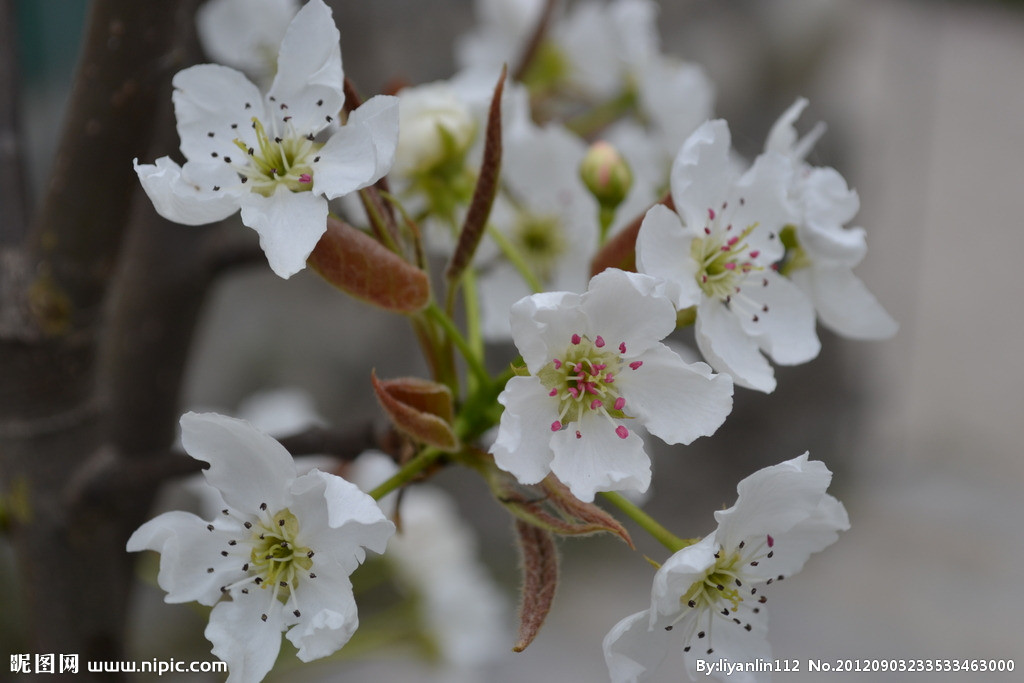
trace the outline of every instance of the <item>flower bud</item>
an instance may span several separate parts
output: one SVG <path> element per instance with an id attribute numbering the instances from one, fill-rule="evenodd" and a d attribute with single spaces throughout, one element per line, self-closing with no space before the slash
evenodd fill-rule
<path id="1" fill-rule="evenodd" d="M 400 93 L 399 135 L 394 170 L 398 175 L 411 175 L 432 170 L 448 162 L 461 159 L 475 138 L 477 125 L 466 103 L 460 100 L 446 83 L 436 83 L 406 89 Z"/>
<path id="2" fill-rule="evenodd" d="M 633 176 L 628 164 L 615 148 L 609 142 L 599 141 L 591 145 L 580 165 L 580 176 L 586 186 L 604 208 L 614 209 L 624 200 L 632 186 Z"/>

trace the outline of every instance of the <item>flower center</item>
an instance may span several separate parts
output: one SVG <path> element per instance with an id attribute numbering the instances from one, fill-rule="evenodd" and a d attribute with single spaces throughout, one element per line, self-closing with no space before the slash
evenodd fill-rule
<path id="1" fill-rule="evenodd" d="M 292 192 L 310 191 L 312 187 L 312 163 L 319 159 L 313 156 L 323 145 L 314 141 L 313 136 L 302 136 L 291 130 L 283 136 L 270 136 L 258 118 L 252 117 L 252 126 L 257 136 L 257 147 L 250 147 L 243 140 L 235 139 L 234 143 L 247 154 L 248 164 L 236 167 L 244 183 L 249 182 L 253 191 L 267 197 L 272 196 L 279 186 L 283 184 Z"/>
<path id="2" fill-rule="evenodd" d="M 254 524 L 252 530 L 250 562 L 250 572 L 259 577 L 258 584 L 264 589 L 273 586 L 282 596 L 287 597 L 288 593 L 296 584 L 299 574 L 308 573 L 313 563 L 312 559 L 313 553 L 309 548 L 298 545 L 296 541 L 299 530 L 298 519 L 286 508 L 273 515 Z"/>
<path id="3" fill-rule="evenodd" d="M 740 286 L 750 272 L 763 270 L 763 266 L 758 265 L 755 260 L 761 252 L 751 249 L 746 241 L 752 231 L 757 227 L 757 222 L 740 231 L 735 231 L 731 224 L 721 227 L 714 210 L 708 209 L 709 221 L 704 229 L 705 237 L 694 239 L 691 244 L 691 256 L 700 265 L 696 274 L 697 283 L 707 296 L 723 300 L 728 303 L 731 297 L 740 291 Z"/>
<path id="4" fill-rule="evenodd" d="M 752 576 L 747 572 L 747 567 L 757 567 L 761 562 L 774 556 L 774 539 L 767 534 L 764 541 L 750 548 L 744 540 L 730 553 L 720 546 L 715 555 L 716 563 L 707 570 L 703 579 L 696 581 L 680 598 L 682 612 L 666 630 L 672 630 L 676 624 L 688 618 L 684 638 L 687 644 L 684 648 L 685 653 L 691 649 L 690 642 L 694 635 L 699 639 L 707 638 L 708 646 L 706 653 L 710 655 L 713 651 L 711 634 L 716 618 L 750 632 L 753 628 L 750 622 L 740 618 L 741 609 L 756 615 L 760 612 L 760 605 L 767 601 L 764 595 L 757 595 L 759 588 L 749 585 L 763 580 L 759 577 Z M 785 577 L 780 575 L 775 579 L 769 578 L 765 583 L 770 584 Z M 745 602 L 748 597 L 752 602 Z"/>
<path id="5" fill-rule="evenodd" d="M 625 342 L 619 344 L 618 351 L 608 347 L 604 339 L 599 335 L 592 340 L 587 335 L 573 334 L 562 358 L 555 358 L 538 373 L 538 378 L 549 391 L 549 396 L 558 398 L 558 419 L 551 424 L 551 431 L 559 431 L 569 423 L 578 422 L 585 413 L 593 413 L 603 416 L 615 425 L 614 431 L 621 438 L 626 438 L 629 434 L 628 428 L 615 422 L 630 417 L 623 411 L 626 401 L 620 394 L 615 381 L 618 374 L 625 368 L 635 370 L 642 366 L 642 361 L 627 362 L 622 356 L 626 353 Z M 577 429 L 577 438 L 582 438 L 581 432 Z"/>
<path id="6" fill-rule="evenodd" d="M 523 255 L 542 281 L 550 282 L 560 259 L 566 251 L 568 245 L 560 222 L 555 216 L 544 216 L 525 213 L 520 216 L 512 232 L 512 239 Z"/>

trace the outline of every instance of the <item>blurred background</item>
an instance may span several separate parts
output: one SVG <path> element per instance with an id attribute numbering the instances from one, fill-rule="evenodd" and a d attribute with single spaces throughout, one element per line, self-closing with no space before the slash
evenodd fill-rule
<path id="1" fill-rule="evenodd" d="M 870 253 L 856 272 L 902 326 L 895 340 L 869 343 L 846 342 L 822 331 L 823 355 L 805 367 L 777 369 L 779 389 L 769 397 L 738 389 L 734 413 L 715 436 L 688 447 L 656 449 L 650 513 L 683 536 L 713 529 L 712 510 L 732 504 L 740 477 L 808 450 L 836 473 L 831 490 L 848 507 L 853 527 L 792 580 L 772 587 L 770 640 L 778 659 L 937 658 L 1017 659 L 1017 674 L 943 674 L 941 680 L 1019 681 L 1024 667 L 1024 591 L 1020 590 L 1024 529 L 1024 362 L 1020 357 L 1024 287 L 1016 273 L 1024 248 L 1024 3 L 891 0 L 663 0 L 660 24 L 664 50 L 704 65 L 718 89 L 717 114 L 729 120 L 739 152 L 755 155 L 774 119 L 799 95 L 811 99 L 801 130 L 822 119 L 830 127 L 809 161 L 838 169 L 862 197 L 856 224 L 866 228 Z M 195 349 L 182 407 L 233 411 L 252 392 L 282 387 L 302 387 L 328 421 L 342 427 L 378 414 L 366 370 L 388 377 L 424 371 L 413 338 L 402 322 L 341 296 L 307 271 L 285 282 L 260 267 L 223 280 L 210 298 Z M 484 669 L 457 671 L 426 665 L 402 652 L 281 671 L 278 680 L 416 681 L 607 681 L 600 640 L 619 619 L 648 606 L 652 571 L 641 555 L 664 560 L 664 551 L 637 532 L 638 554 L 607 538 L 563 541 L 563 581 L 547 624 L 530 648 Z M 424 83 L 452 73 L 452 40 L 474 24 L 470 0 L 338 2 L 335 6 L 346 72 L 368 93 L 395 78 Z M 41 188 L 55 144 L 87 4 L 84 0 L 18 2 L 24 89 L 22 106 L 35 188 Z M 156 589 L 140 588 L 134 656 L 208 659 L 202 616 L 185 606 L 163 604 Z M 518 563 L 507 517 L 476 479 L 453 472 L 439 476 L 479 535 L 481 554 L 514 602 Z M 859 681 L 934 680 L 934 674 L 854 674 Z M 776 681 L 830 680 L 825 674 L 779 673 Z M 497 366 L 513 351 L 495 348 Z M 17 630 L 8 614 L 6 634 Z"/>

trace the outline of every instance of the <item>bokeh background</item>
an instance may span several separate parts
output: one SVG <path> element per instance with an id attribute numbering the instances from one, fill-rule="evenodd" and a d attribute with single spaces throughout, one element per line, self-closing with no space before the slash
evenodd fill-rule
<path id="1" fill-rule="evenodd" d="M 661 32 L 665 50 L 703 64 L 718 87 L 718 114 L 729 119 L 739 151 L 756 155 L 773 120 L 799 95 L 811 99 L 801 123 L 825 120 L 830 127 L 810 161 L 837 167 L 860 193 L 862 208 L 855 222 L 868 230 L 869 255 L 857 272 L 902 326 L 895 340 L 854 344 L 823 333 L 823 356 L 805 367 L 779 369 L 779 391 L 768 397 L 739 389 L 735 412 L 716 436 L 688 448 L 657 449 L 651 513 L 684 536 L 713 529 L 712 510 L 734 502 L 736 481 L 760 467 L 809 451 L 836 472 L 832 491 L 848 506 L 853 528 L 794 579 L 772 587 L 770 640 L 779 659 L 938 658 L 1016 659 L 1016 674 L 846 674 L 848 680 L 1020 680 L 1024 669 L 1024 359 L 1024 283 L 1019 273 L 1024 244 L 1024 3 L 906 0 L 662 0 Z M 423 371 L 412 335 L 396 320 L 351 301 L 306 272 L 286 282 L 259 268 L 226 278 L 212 294 L 196 344 L 182 407 L 233 410 L 252 392 L 286 386 L 307 389 L 321 414 L 340 427 L 376 415 L 367 369 L 387 377 Z M 488 669 L 456 672 L 423 664 L 405 653 L 283 671 L 278 680 L 415 681 L 607 681 L 599 643 L 617 619 L 647 607 L 652 572 L 641 553 L 663 560 L 664 552 L 637 533 L 641 554 L 605 539 L 563 542 L 563 581 L 547 624 L 526 653 L 508 655 Z M 335 2 L 346 72 L 368 93 L 397 77 L 419 83 L 451 75 L 452 40 L 473 25 L 471 0 L 343 2 Z M 40 188 L 55 145 L 87 3 L 83 0 L 24 0 L 18 4 L 26 96 L 22 104 L 35 188 Z M 154 589 L 141 588 L 132 642 L 136 657 L 209 658 L 201 616 L 186 606 L 165 606 Z M 457 473 L 440 475 L 479 534 L 481 553 L 514 602 L 517 562 L 508 520 L 477 480 Z M 831 681 L 836 674 L 780 673 L 774 681 Z M 494 348 L 498 364 L 509 349 Z"/>

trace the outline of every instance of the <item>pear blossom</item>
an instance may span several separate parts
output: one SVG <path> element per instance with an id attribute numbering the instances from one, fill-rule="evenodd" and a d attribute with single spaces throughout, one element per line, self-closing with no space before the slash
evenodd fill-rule
<path id="1" fill-rule="evenodd" d="M 276 70 L 276 60 L 279 47 L 289 24 L 299 9 L 299 2 L 295 0 L 210 0 L 199 7 L 196 13 L 197 34 L 204 51 L 215 62 L 243 71 L 258 83 L 269 82 Z"/>
<path id="2" fill-rule="evenodd" d="M 820 122 L 805 137 L 799 138 L 794 124 L 809 102 L 800 97 L 775 123 L 768 136 L 765 149 L 782 154 L 791 160 L 794 170 L 790 194 L 800 213 L 790 232 L 784 232 L 783 237 L 790 251 L 784 269 L 788 277 L 810 297 L 823 324 L 842 336 L 858 339 L 884 339 L 896 334 L 898 325 L 851 270 L 863 260 L 867 250 L 864 230 L 860 227 L 844 228 L 859 210 L 859 197 L 834 168 L 813 167 L 804 160 L 825 129 Z"/>
<path id="3" fill-rule="evenodd" d="M 552 472 L 582 501 L 592 501 L 597 490 L 646 491 L 651 479 L 650 463 L 641 437 L 629 425 L 634 421 L 668 443 L 687 443 L 716 431 L 732 408 L 732 381 L 725 375 L 714 375 L 705 363 L 687 364 L 660 341 L 675 328 L 676 318 L 671 302 L 660 293 L 657 280 L 611 268 L 593 277 L 585 294 L 547 292 L 523 298 L 511 308 L 512 335 L 531 375 L 512 377 L 497 400 L 505 407 L 491 451 L 498 467 L 514 475 L 522 484 L 534 484 Z"/>
<path id="4" fill-rule="evenodd" d="M 774 371 L 760 351 L 767 353 L 775 362 L 786 365 L 806 362 L 817 355 L 821 345 L 816 335 L 814 309 L 807 297 L 773 268 L 785 253 L 779 232 L 794 219 L 794 209 L 787 196 L 792 170 L 790 161 L 778 153 L 761 154 L 747 171 L 740 174 L 730 157 L 730 134 L 726 123 L 720 120 L 705 123 L 687 139 L 673 163 L 670 183 L 675 212 L 659 204 L 647 212 L 638 235 L 636 253 L 638 271 L 665 280 L 665 291 L 679 310 L 695 308 L 695 335 L 699 349 L 714 369 L 731 374 L 737 384 L 768 393 L 775 389 Z"/>
<path id="5" fill-rule="evenodd" d="M 659 569 L 654 578 L 650 608 L 621 620 L 604 638 L 603 649 L 613 683 L 633 683 L 648 680 L 664 665 L 678 671 L 678 660 L 665 661 L 670 652 L 681 655 L 689 680 L 697 681 L 696 658 L 722 660 L 735 664 L 772 659 L 766 636 L 766 586 L 797 573 L 811 555 L 835 542 L 839 531 L 850 528 L 844 505 L 826 493 L 832 474 L 822 462 L 808 460 L 807 452 L 796 458 L 758 471 L 739 482 L 735 506 L 714 513 L 720 526 L 707 537 L 675 553 Z M 754 682 L 770 680 L 769 672 L 725 671 L 714 674 L 719 680 Z"/>
<path id="6" fill-rule="evenodd" d="M 536 280 L 545 290 L 580 291 L 588 285 L 590 260 L 598 247 L 598 204 L 579 176 L 578 168 L 587 151 L 584 142 L 561 126 L 550 124 L 542 128 L 535 126 L 521 132 L 504 152 L 501 201 L 495 203 L 491 218 L 494 229 L 522 258 Z M 480 270 L 479 285 L 482 308 L 482 329 L 485 337 L 494 340 L 508 340 L 511 334 L 508 312 L 512 305 L 532 291 L 514 265 L 496 250 L 484 248 L 475 260 Z"/>
<path id="7" fill-rule="evenodd" d="M 240 210 L 242 222 L 259 233 L 261 245 L 274 272 L 286 279 L 305 267 L 305 261 L 326 229 L 328 201 L 375 183 L 392 167 L 397 139 L 398 105 L 396 97 L 376 96 L 353 111 L 343 126 L 338 119 L 344 100 L 342 66 L 338 31 L 323 0 L 312 0 L 293 18 L 281 43 L 276 77 L 265 96 L 241 73 L 228 67 L 208 64 L 191 67 L 175 74 L 173 98 L 182 153 L 188 161 L 182 166 L 164 156 L 152 164 L 134 164 L 143 186 L 161 217 L 195 226 L 220 220 Z"/>
<path id="8" fill-rule="evenodd" d="M 215 414 L 186 413 L 181 419 L 182 442 L 188 454 L 211 465 L 204 473 L 207 483 L 219 490 L 225 508 L 210 522 L 185 511 L 166 512 L 139 527 L 127 541 L 127 551 L 155 550 L 161 554 L 158 583 L 167 593 L 165 601 L 173 603 L 194 601 L 213 607 L 205 634 L 213 644 L 212 652 L 229 665 L 229 683 L 263 680 L 277 658 L 282 630 L 296 647 L 301 661 L 311 661 L 333 653 L 347 642 L 359 624 L 349 576 L 365 558 L 365 549 L 383 553 L 394 527 L 374 501 L 350 482 L 315 469 L 298 477 L 294 461 L 282 445 L 244 421 Z"/>

